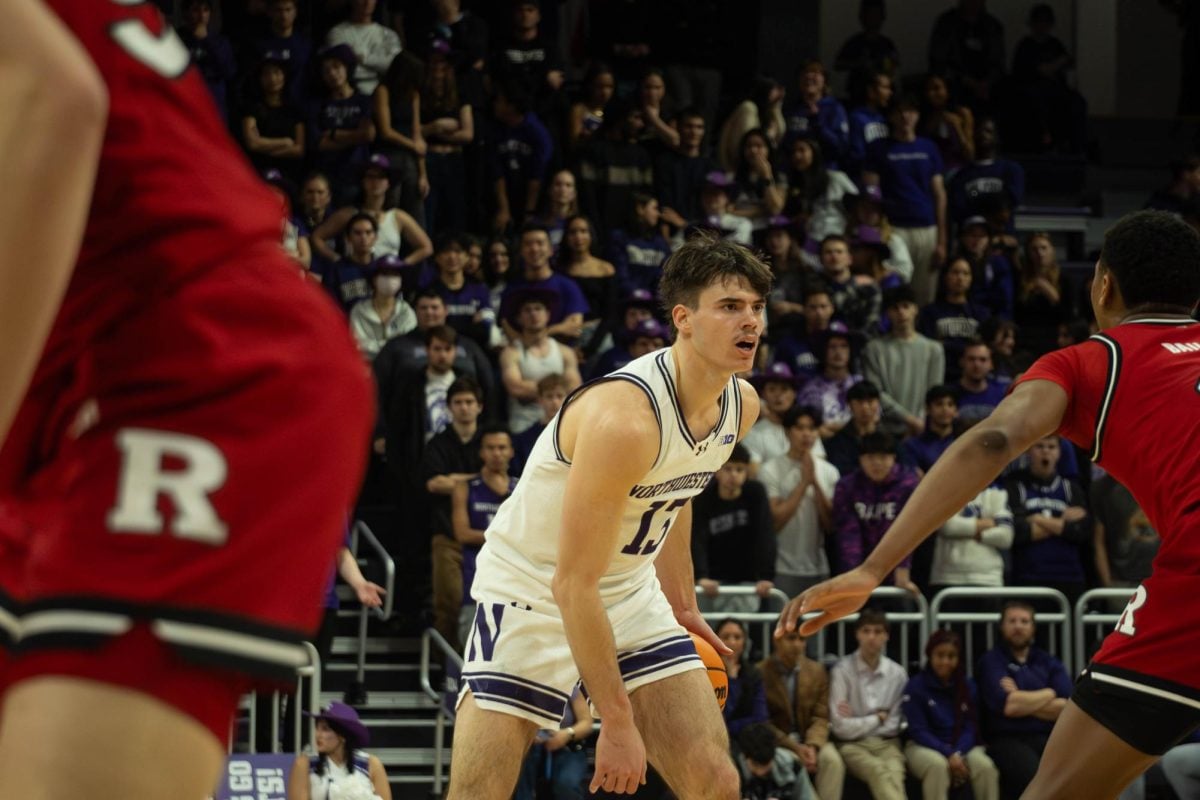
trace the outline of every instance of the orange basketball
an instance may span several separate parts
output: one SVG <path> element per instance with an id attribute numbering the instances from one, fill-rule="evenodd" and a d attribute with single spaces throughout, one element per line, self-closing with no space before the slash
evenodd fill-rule
<path id="1" fill-rule="evenodd" d="M 697 652 L 705 666 L 719 707 L 723 709 L 725 705 L 728 693 L 728 678 L 723 660 L 713 647 L 705 640 L 694 633 L 689 634 Z"/>

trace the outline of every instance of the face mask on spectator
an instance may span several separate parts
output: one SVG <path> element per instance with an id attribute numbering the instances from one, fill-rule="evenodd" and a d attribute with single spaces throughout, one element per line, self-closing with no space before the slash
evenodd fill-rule
<path id="1" fill-rule="evenodd" d="M 390 275 L 383 275 L 375 279 L 375 289 L 378 294 L 389 296 L 394 296 L 401 290 L 402 280 L 400 276 Z"/>

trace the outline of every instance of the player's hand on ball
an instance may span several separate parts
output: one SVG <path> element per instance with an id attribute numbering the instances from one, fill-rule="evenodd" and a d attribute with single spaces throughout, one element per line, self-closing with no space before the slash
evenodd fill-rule
<path id="1" fill-rule="evenodd" d="M 647 767 L 644 744 L 639 733 L 631 720 L 616 722 L 605 719 L 602 723 L 596 749 L 594 774 L 589 788 L 592 793 L 602 790 L 619 794 L 634 794 L 640 785 L 645 784 Z"/>
<path id="2" fill-rule="evenodd" d="M 775 632 L 775 637 L 780 637 L 786 632 L 793 630 L 803 615 L 815 611 L 821 611 L 820 615 L 803 623 L 800 627 L 801 636 L 811 636 L 825 626 L 861 608 L 879 583 L 877 578 L 860 567 L 809 588 L 799 596 L 791 600 L 785 608 Z"/>
<path id="3" fill-rule="evenodd" d="M 675 612 L 676 620 L 689 632 L 695 634 L 709 643 L 719 655 L 732 655 L 732 652 L 719 638 L 704 619 L 698 609 L 693 608 L 685 611 L 679 611 Z"/>

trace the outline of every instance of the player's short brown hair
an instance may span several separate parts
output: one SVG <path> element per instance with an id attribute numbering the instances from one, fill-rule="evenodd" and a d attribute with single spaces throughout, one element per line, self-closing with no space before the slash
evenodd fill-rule
<path id="1" fill-rule="evenodd" d="M 770 268 L 750 249 L 736 243 L 722 239 L 709 232 L 698 232 L 669 257 L 664 265 L 659 287 L 659 297 L 668 316 L 677 304 L 693 309 L 697 307 L 700 293 L 712 284 L 729 280 L 744 280 L 757 293 L 765 299 L 771 289 L 773 279 Z"/>

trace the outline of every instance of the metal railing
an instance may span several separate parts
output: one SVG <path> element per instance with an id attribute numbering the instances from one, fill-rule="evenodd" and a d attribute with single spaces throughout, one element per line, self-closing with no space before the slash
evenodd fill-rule
<path id="1" fill-rule="evenodd" d="M 1048 612 L 1039 611 L 1035 614 L 1037 623 L 1058 631 L 1058 636 L 1050 635 L 1048 651 L 1069 668 L 1072 663 L 1071 609 L 1066 596 L 1057 590 L 1045 587 L 984 587 L 946 587 L 935 596 L 929 608 L 929 622 L 932 627 L 937 628 L 960 624 L 966 625 L 963 640 L 964 651 L 968 656 L 966 666 L 968 674 L 973 674 L 973 658 L 969 657 L 974 651 L 974 633 L 976 625 L 983 625 L 986 649 L 994 647 L 999 614 L 996 610 L 972 611 L 943 611 L 942 607 L 947 599 L 964 598 L 970 599 L 993 598 L 1000 600 L 1015 599 L 1045 599 L 1053 601 L 1061 610 Z"/>
<path id="2" fill-rule="evenodd" d="M 390 619 L 393 609 L 396 570 L 394 560 L 365 523 L 358 519 L 352 528 L 350 550 L 353 556 L 357 559 L 360 538 L 367 543 L 379 558 L 385 569 L 384 601 L 382 607 L 374 610 L 380 620 Z M 359 612 L 357 643 L 357 668 L 355 682 L 355 688 L 358 699 L 365 701 L 365 688 L 366 648 L 369 609 L 365 606 L 361 606 Z"/>
<path id="3" fill-rule="evenodd" d="M 767 598 L 779 602 L 779 610 L 772 612 L 745 612 L 715 611 L 705 612 L 701 615 L 711 625 L 728 618 L 737 619 L 748 626 L 757 624 L 761 626 L 761 639 L 765 657 L 770 655 L 773 630 L 779 615 L 790 599 L 783 591 L 777 588 L 772 588 Z M 718 596 L 731 597 L 757 595 L 756 587 L 750 585 L 723 585 L 718 587 Z M 697 585 L 696 591 L 697 597 L 710 597 Z"/>
<path id="4" fill-rule="evenodd" d="M 420 681 L 422 690 L 437 706 L 434 735 L 434 771 L 433 780 L 435 797 L 442 797 L 445 767 L 445 731 L 447 722 L 453 722 L 454 714 L 453 704 L 447 705 L 447 694 L 457 695 L 457 675 L 460 675 L 464 663 L 459 653 L 434 629 L 425 629 L 421 642 Z M 431 678 L 432 654 L 434 645 L 442 653 L 446 667 L 446 673 L 443 677 L 443 689 L 439 691 L 433 687 Z M 450 667 L 454 668 L 456 676 L 449 675 Z"/>
<path id="5" fill-rule="evenodd" d="M 888 638 L 894 638 L 897 630 L 900 637 L 898 645 L 899 663 L 907 669 L 914 655 L 914 646 L 911 633 L 916 630 L 915 654 L 920 655 L 929 636 L 929 604 L 923 596 L 913 594 L 902 588 L 889 586 L 876 588 L 865 605 L 869 607 L 876 601 L 890 601 L 905 600 L 916 605 L 916 611 L 885 611 L 892 632 Z M 856 645 L 848 646 L 848 642 L 854 642 L 853 628 L 860 615 L 858 611 L 840 619 L 825 629 L 831 629 L 837 641 L 836 652 L 837 656 L 846 655 L 856 649 Z M 813 637 L 816 641 L 818 659 L 823 662 L 827 661 L 828 635 L 817 634 Z M 817 617 L 816 612 L 804 615 L 805 620 Z"/>
<path id="6" fill-rule="evenodd" d="M 309 642 L 302 642 L 309 658 L 309 663 L 297 668 L 297 679 L 295 695 L 298 712 L 304 706 L 312 715 L 320 712 L 321 674 L 321 658 L 314 645 Z M 258 720 L 257 705 L 258 692 L 251 692 L 246 697 L 248 701 L 248 753 L 256 753 Z M 271 752 L 280 753 L 280 717 L 279 713 L 281 692 L 277 691 L 271 695 L 271 714 L 270 725 L 272 748 Z M 315 741 L 315 720 L 295 712 L 293 722 L 293 752 L 300 753 L 303 726 L 307 723 L 309 730 L 308 741 Z M 309 687 L 306 704 L 299 700 L 305 696 L 304 683 L 307 678 Z M 234 739 L 231 735 L 227 749 L 228 753 L 233 753 Z"/>
<path id="7" fill-rule="evenodd" d="M 1087 627 L 1092 626 L 1096 641 L 1102 641 L 1116 624 L 1124 610 L 1114 612 L 1107 610 L 1087 610 L 1090 602 L 1100 600 L 1115 600 L 1125 604 L 1136 591 L 1136 586 L 1128 588 L 1100 588 L 1090 590 L 1082 594 L 1076 603 L 1074 611 L 1074 635 L 1076 666 L 1075 674 L 1079 674 L 1088 665 L 1089 657 L 1087 642 Z"/>

